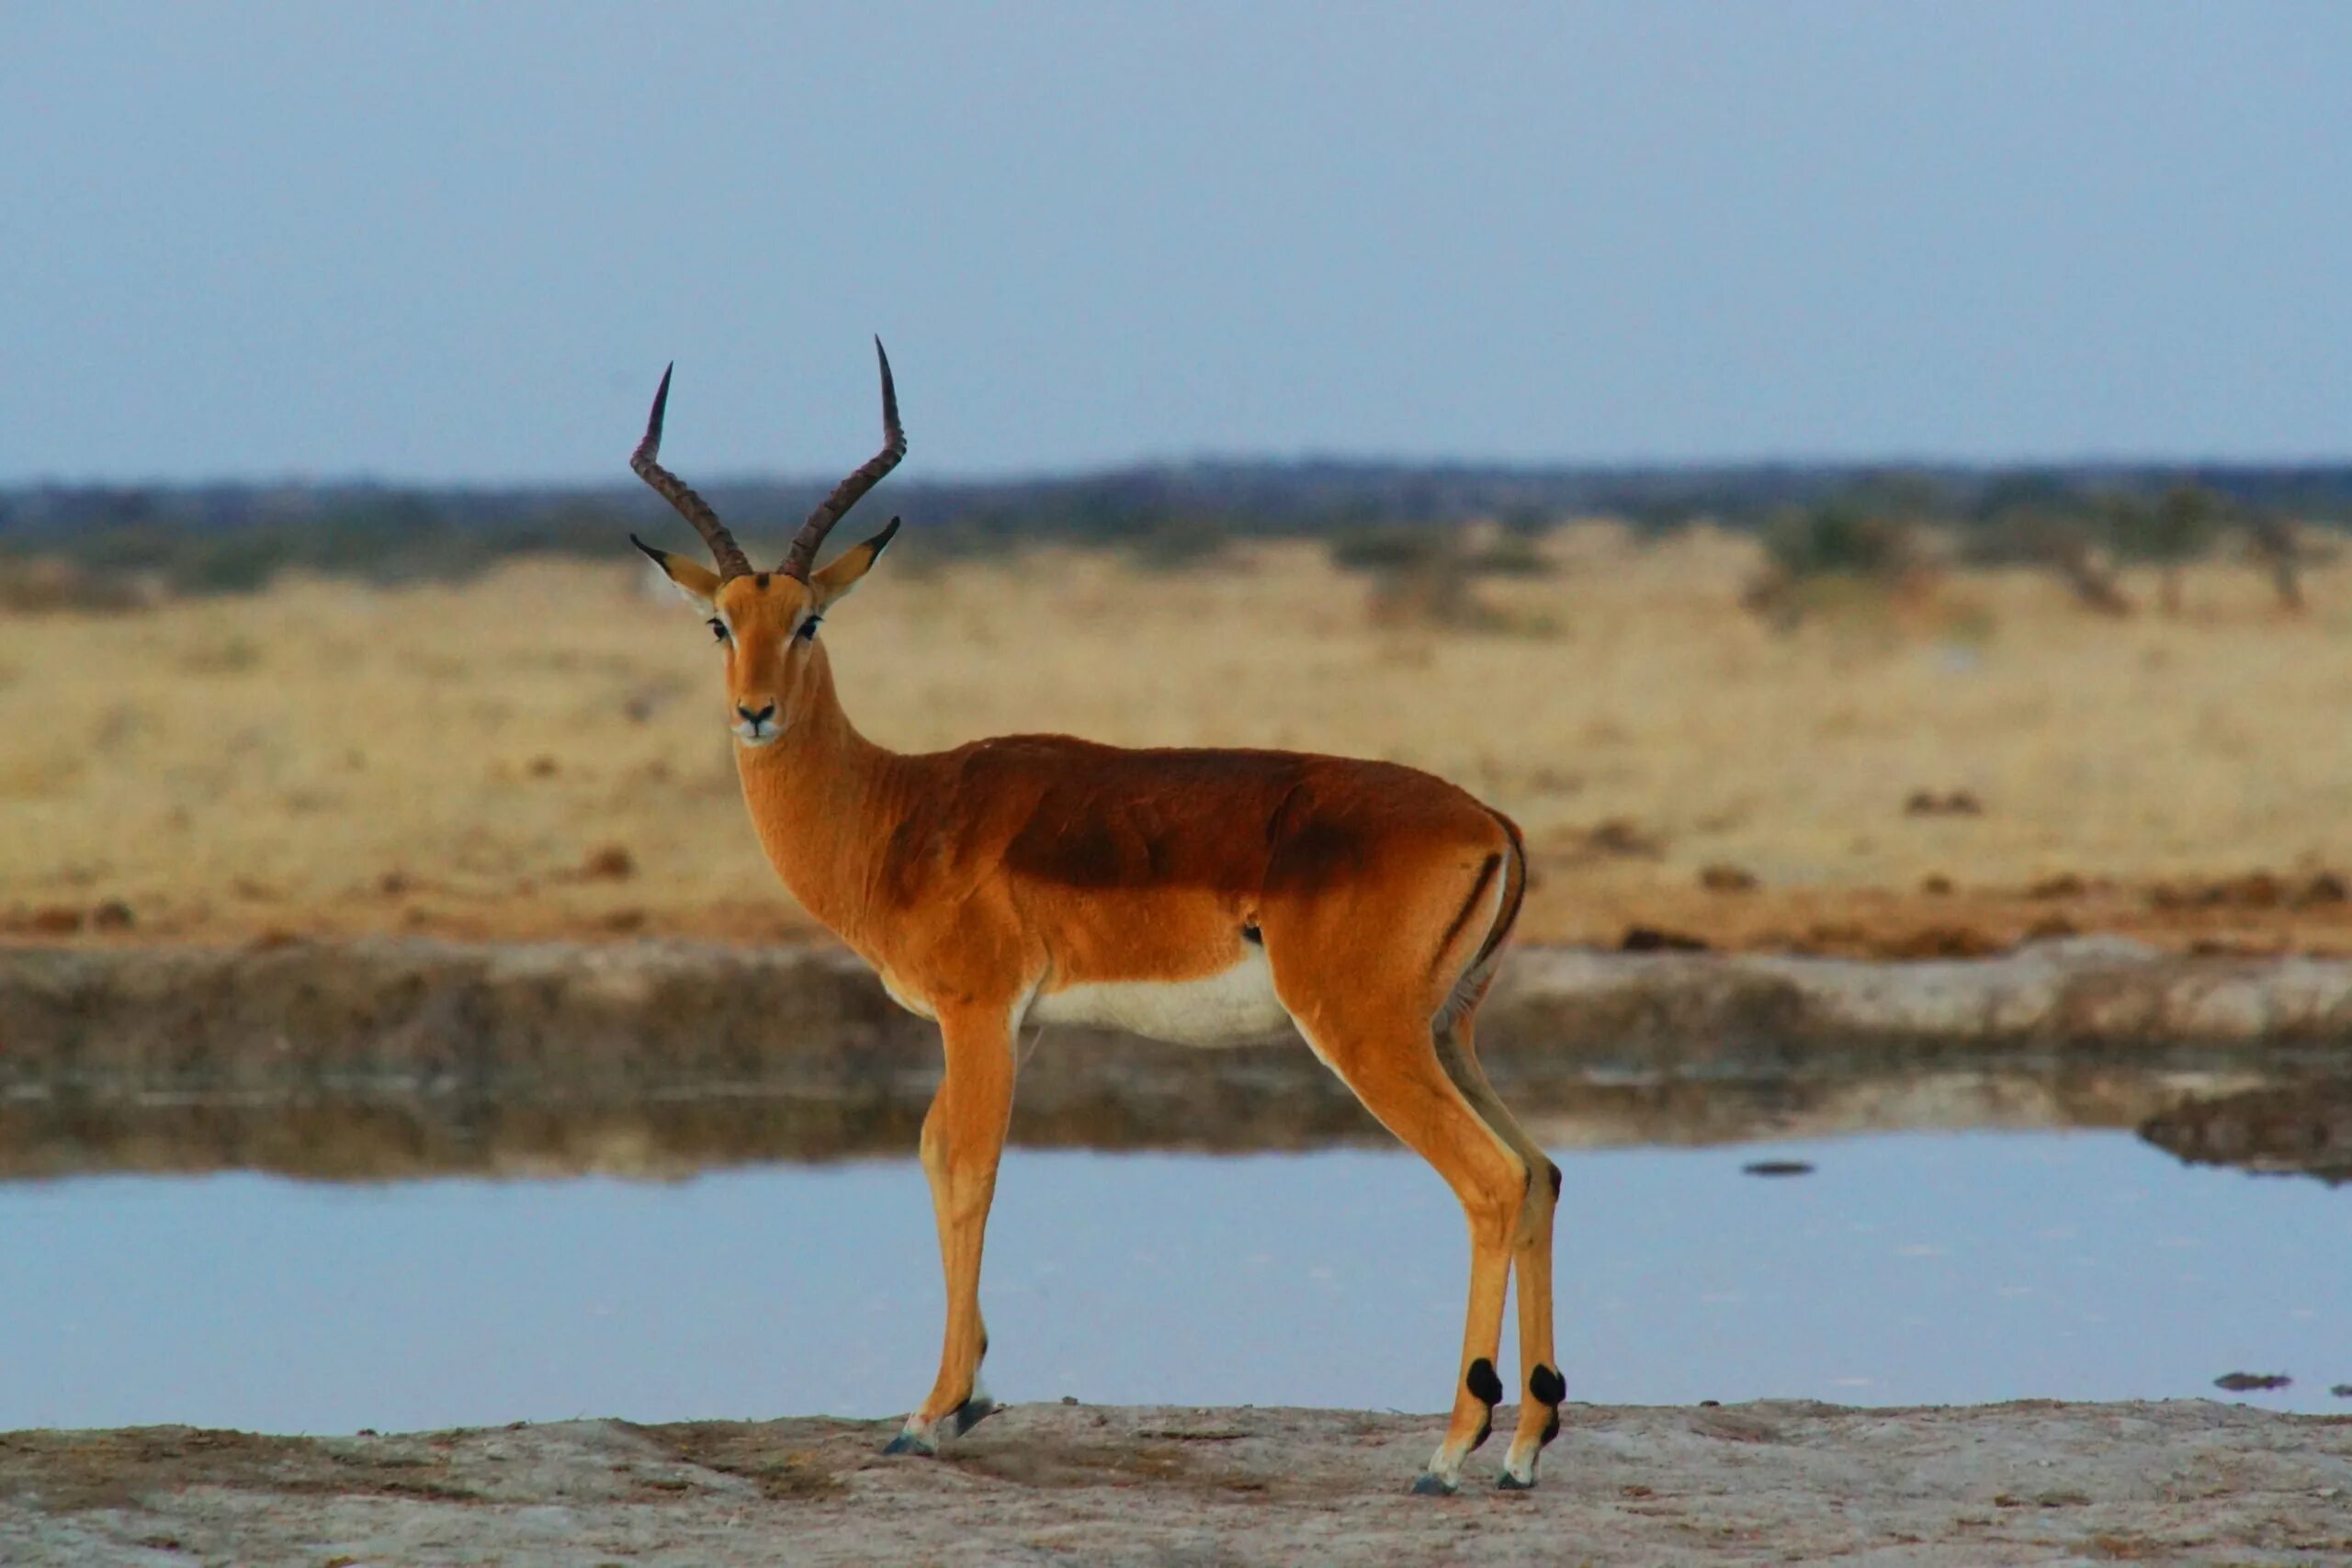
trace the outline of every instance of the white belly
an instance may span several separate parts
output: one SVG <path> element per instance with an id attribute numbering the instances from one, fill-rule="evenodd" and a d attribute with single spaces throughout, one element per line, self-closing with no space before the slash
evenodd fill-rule
<path id="1" fill-rule="evenodd" d="M 1077 985 L 1035 998 L 1027 1015 L 1030 1021 L 1115 1028 L 1165 1042 L 1201 1046 L 1227 1046 L 1262 1042 L 1282 1036 L 1290 1027 L 1289 1016 L 1277 998 L 1263 952 L 1252 947 L 1241 962 L 1216 976 L 1179 982 L 1105 982 Z"/>

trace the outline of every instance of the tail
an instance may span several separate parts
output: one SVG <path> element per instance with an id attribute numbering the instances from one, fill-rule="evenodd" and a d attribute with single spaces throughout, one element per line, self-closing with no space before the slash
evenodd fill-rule
<path id="1" fill-rule="evenodd" d="M 1510 818 L 1490 809 L 1490 813 L 1508 836 L 1510 846 L 1502 903 L 1495 924 L 1464 976 L 1478 976 L 1487 969 L 1511 934 L 1522 906 L 1527 878 L 1525 852 L 1521 831 Z"/>
<path id="2" fill-rule="evenodd" d="M 1489 810 L 1509 839 L 1508 852 L 1487 860 L 1462 916 L 1464 919 L 1483 897 L 1498 860 L 1504 879 L 1497 915 L 1483 943 L 1455 981 L 1435 1021 L 1441 1032 L 1477 1004 L 1489 984 L 1501 949 L 1510 938 L 1522 905 L 1527 881 L 1526 858 L 1521 832 L 1509 818 Z M 1453 934 L 1451 931 L 1440 952 L 1451 947 Z"/>

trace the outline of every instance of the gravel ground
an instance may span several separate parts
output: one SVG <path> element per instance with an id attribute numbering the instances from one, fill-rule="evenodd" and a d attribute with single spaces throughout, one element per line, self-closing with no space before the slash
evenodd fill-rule
<path id="1" fill-rule="evenodd" d="M 2295 1417 L 2199 1401 L 1864 1410 L 1790 1402 L 1701 1408 L 1574 1406 L 1536 1493 L 1418 1499 L 1405 1490 L 1439 1431 L 1438 1418 L 1337 1411 L 1017 1406 L 982 1426 L 939 1461 L 881 1459 L 887 1425 L 814 1418 L 650 1427 L 603 1420 L 410 1436 L 291 1438 L 173 1428 L 0 1435 L 0 1560 L 12 1564 L 507 1564 L 996 1563 L 1291 1564 L 1329 1562 L 1683 1564 L 1839 1562 L 1875 1565 L 2105 1562 L 2341 1564 L 2352 1561 L 2352 1417 Z"/>

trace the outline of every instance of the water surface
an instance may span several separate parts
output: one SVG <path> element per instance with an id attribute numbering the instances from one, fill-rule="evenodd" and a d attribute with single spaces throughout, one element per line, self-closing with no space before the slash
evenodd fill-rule
<path id="1" fill-rule="evenodd" d="M 911 1161 L 741 1167 L 667 1183 L 591 1178 L 328 1185 L 261 1175 L 111 1176 L 0 1184 L 0 1427 L 182 1422 L 290 1432 L 409 1428 L 598 1415 L 639 1418 L 898 1414 L 923 1393 L 935 1362 L 940 1287 L 926 1190 Z M 1649 1403 L 1796 1395 L 1858 1404 L 2211 1396 L 2222 1372 L 2290 1372 L 2290 1389 L 2246 1397 L 2270 1408 L 2352 1413 L 2328 1387 L 2352 1382 L 2352 1189 L 2184 1164 L 2124 1132 L 1890 1134 L 1690 1149 L 1565 1150 L 1558 1292 L 1562 1359 L 1575 1400 Z M 1431 1171 L 1407 1155 L 1358 1150 L 1222 1156 L 1014 1150 L 1005 1159 L 984 1283 L 994 1388 L 1005 1399 L 1439 1408 L 1449 1397 L 1467 1249 L 1457 1207 Z M 1814 1174 L 1766 1180 L 1741 1172 L 1758 1158 L 1812 1163 Z"/>

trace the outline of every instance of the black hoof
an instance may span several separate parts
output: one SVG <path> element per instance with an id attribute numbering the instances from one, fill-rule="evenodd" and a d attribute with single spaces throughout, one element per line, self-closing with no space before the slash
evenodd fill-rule
<path id="1" fill-rule="evenodd" d="M 1423 1472 L 1411 1486 L 1412 1495 L 1420 1495 L 1451 1496 L 1458 1491 L 1458 1483 L 1449 1482 L 1432 1472 Z"/>
<path id="2" fill-rule="evenodd" d="M 983 1398 L 968 1399 L 951 1412 L 952 1434 L 960 1438 L 989 1416 L 996 1413 L 1000 1407 L 992 1399 Z"/>
<path id="3" fill-rule="evenodd" d="M 885 1456 L 892 1456 L 911 1454 L 925 1457 L 935 1456 L 934 1445 L 910 1432 L 901 1431 L 881 1450 Z"/>
<path id="4" fill-rule="evenodd" d="M 1497 1484 L 1498 1490 L 1506 1492 L 1523 1492 L 1534 1490 L 1535 1481 L 1532 1478 L 1521 1481 L 1506 1469 L 1499 1476 Z"/>

